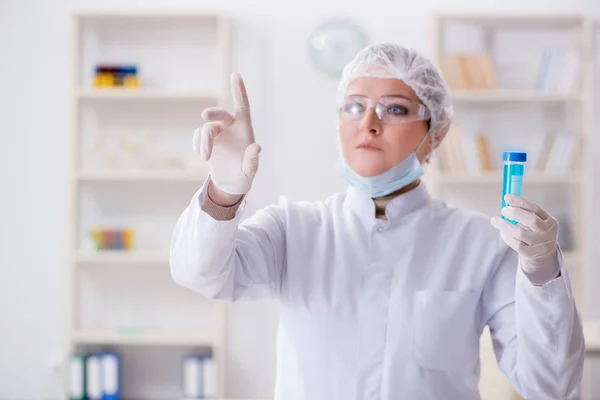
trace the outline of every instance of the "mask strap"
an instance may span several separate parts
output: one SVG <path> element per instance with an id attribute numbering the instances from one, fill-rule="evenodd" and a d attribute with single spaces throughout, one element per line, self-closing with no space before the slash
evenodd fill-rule
<path id="1" fill-rule="evenodd" d="M 415 151 L 414 150 L 415 155 L 417 154 L 426 141 L 430 136 L 430 132 L 428 132 L 424 137 L 423 139 L 417 147 Z M 425 162 L 429 160 L 430 156 L 430 154 L 429 153 L 424 161 L 426 161 Z"/>

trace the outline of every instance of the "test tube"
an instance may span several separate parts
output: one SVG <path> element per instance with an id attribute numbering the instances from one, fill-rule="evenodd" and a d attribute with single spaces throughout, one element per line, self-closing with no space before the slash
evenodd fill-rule
<path id="1" fill-rule="evenodd" d="M 506 194 L 514 194 L 512 195 L 522 196 L 523 178 L 526 160 L 527 160 L 527 153 L 523 152 L 517 152 L 507 151 L 503 153 L 503 160 L 504 164 L 503 169 L 503 182 L 502 205 L 502 209 L 507 205 L 504 198 Z M 518 223 L 503 216 L 502 218 L 514 224 Z"/>

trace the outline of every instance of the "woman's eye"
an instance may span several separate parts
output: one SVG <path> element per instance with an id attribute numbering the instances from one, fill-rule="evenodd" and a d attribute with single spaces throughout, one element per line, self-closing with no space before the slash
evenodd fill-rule
<path id="1" fill-rule="evenodd" d="M 406 107 L 399 105 L 389 105 L 387 108 L 387 113 L 394 115 L 406 115 L 410 112 L 409 111 Z"/>
<path id="2" fill-rule="evenodd" d="M 361 104 L 357 103 L 352 103 L 350 104 L 346 104 L 344 108 L 344 110 L 346 113 L 354 115 L 359 114 L 363 111 L 363 107 Z"/>

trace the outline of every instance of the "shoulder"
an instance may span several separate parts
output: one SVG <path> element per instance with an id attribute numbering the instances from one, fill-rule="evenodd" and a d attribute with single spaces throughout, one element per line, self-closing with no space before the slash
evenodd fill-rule
<path id="1" fill-rule="evenodd" d="M 345 193 L 336 193 L 323 200 L 311 201 L 298 201 L 292 200 L 284 196 L 279 197 L 278 202 L 265 208 L 264 211 L 274 214 L 286 222 L 296 223 L 296 220 L 305 224 L 309 223 L 320 224 L 326 221 L 340 209 L 343 207 L 344 202 L 346 195 Z"/>
<path id="2" fill-rule="evenodd" d="M 467 240 L 473 245 L 485 245 L 488 249 L 492 248 L 497 251 L 503 251 L 502 241 L 498 232 L 491 223 L 491 217 L 481 212 L 464 209 L 449 205 L 439 200 L 435 200 L 436 218 L 439 222 L 438 226 L 443 230 L 442 235 L 450 238 L 454 238 L 460 240 Z"/>
<path id="3" fill-rule="evenodd" d="M 497 229 L 492 225 L 490 216 L 480 212 L 449 206 L 440 201 L 436 201 L 436 217 L 434 221 L 436 229 L 435 239 L 448 255 L 455 257 L 475 280 L 474 276 L 480 276 L 484 282 L 502 265 L 512 270 L 516 265 L 512 251 L 505 243 Z M 511 258 L 507 259 L 507 253 Z"/>

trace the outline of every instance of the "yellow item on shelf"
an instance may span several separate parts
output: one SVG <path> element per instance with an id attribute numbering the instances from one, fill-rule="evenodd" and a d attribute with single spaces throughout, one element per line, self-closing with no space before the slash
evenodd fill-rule
<path id="1" fill-rule="evenodd" d="M 103 236 L 103 232 L 99 229 L 94 229 L 91 231 L 91 235 L 96 247 L 96 250 L 102 250 Z"/>
<path id="2" fill-rule="evenodd" d="M 123 87 L 130 88 L 138 88 L 140 85 L 138 78 L 134 75 L 126 75 L 123 79 Z"/>
<path id="3" fill-rule="evenodd" d="M 94 86 L 97 87 L 114 87 L 115 83 L 115 78 L 113 74 L 107 73 L 100 73 L 96 75 L 94 82 Z"/>
<path id="4" fill-rule="evenodd" d="M 126 250 L 130 250 L 133 248 L 134 236 L 134 230 L 130 228 L 126 228 L 124 231 L 124 247 Z"/>

